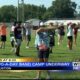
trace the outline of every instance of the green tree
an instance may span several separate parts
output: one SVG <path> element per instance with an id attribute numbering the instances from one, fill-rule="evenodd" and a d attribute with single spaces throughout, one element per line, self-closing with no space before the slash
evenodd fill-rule
<path id="1" fill-rule="evenodd" d="M 27 20 L 32 18 L 43 19 L 43 17 L 42 17 L 46 11 L 46 7 L 45 9 L 44 5 L 38 6 L 27 4 L 28 5 L 24 4 L 24 12 L 25 20 Z"/>
<path id="2" fill-rule="evenodd" d="M 16 7 L 12 6 L 14 5 L 10 5 L 8 6 L 2 6 L 0 9 L 0 17 L 1 15 L 0 20 L 3 21 L 10 22 L 12 20 L 16 20 L 17 15 L 16 14 Z"/>
<path id="3" fill-rule="evenodd" d="M 74 2 L 71 2 L 71 0 L 56 0 L 52 2 L 52 6 L 50 8 L 53 13 L 55 18 L 73 18 L 74 16 L 74 14 L 76 10 L 76 5 L 78 5 Z"/>

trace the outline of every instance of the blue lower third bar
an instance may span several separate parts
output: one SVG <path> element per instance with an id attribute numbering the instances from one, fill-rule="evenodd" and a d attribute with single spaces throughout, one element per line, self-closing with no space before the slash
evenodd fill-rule
<path id="1" fill-rule="evenodd" d="M 73 70 L 73 63 L 71 62 L 0 62 L 0 69 L 6 69 L 19 70 L 27 70 L 25 69 L 32 70 Z"/>

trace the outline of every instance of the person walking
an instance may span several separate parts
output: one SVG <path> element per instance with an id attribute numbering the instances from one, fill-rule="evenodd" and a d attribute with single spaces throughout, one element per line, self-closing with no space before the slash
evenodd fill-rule
<path id="1" fill-rule="evenodd" d="M 22 31 L 21 22 L 17 22 L 16 26 L 14 30 L 14 37 L 15 35 L 16 45 L 15 43 L 16 47 L 16 52 L 14 53 L 18 56 L 20 56 L 20 49 L 22 38 L 22 33 L 21 35 Z"/>

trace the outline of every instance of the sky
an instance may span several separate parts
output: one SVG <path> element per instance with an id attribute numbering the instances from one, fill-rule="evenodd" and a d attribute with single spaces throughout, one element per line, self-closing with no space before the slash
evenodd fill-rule
<path id="1" fill-rule="evenodd" d="M 48 8 L 49 7 L 51 6 L 53 0 L 25 0 L 23 1 L 27 4 L 31 4 L 38 5 L 38 6 L 43 5 Z M 4 5 L 12 5 L 17 6 L 17 1 L 19 0 L 0 0 L 0 7 Z M 80 4 L 80 0 L 71 0 L 77 3 L 79 6 Z M 22 0 L 20 0 L 20 1 L 21 1 Z"/>

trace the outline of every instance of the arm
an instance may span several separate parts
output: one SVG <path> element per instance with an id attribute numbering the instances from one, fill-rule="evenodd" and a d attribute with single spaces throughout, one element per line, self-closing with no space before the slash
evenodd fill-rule
<path id="1" fill-rule="evenodd" d="M 49 27 L 43 28 L 44 27 L 40 28 L 35 32 L 37 33 L 47 31 L 57 29 L 54 27 Z"/>
<path id="2" fill-rule="evenodd" d="M 45 31 L 44 28 L 40 28 L 36 30 L 36 33 L 43 32 Z"/>

